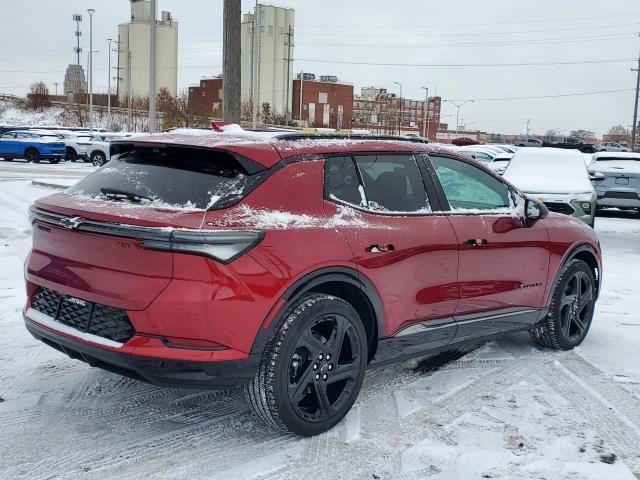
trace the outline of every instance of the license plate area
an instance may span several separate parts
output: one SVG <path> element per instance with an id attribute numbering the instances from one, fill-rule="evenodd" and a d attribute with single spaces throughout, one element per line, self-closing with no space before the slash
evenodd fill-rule
<path id="1" fill-rule="evenodd" d="M 616 178 L 615 183 L 619 185 L 629 185 L 629 180 L 628 178 L 618 177 L 620 178 Z"/>

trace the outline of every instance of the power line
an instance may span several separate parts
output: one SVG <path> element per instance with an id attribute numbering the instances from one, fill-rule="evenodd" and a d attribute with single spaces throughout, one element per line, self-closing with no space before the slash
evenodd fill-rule
<path id="1" fill-rule="evenodd" d="M 587 26 L 529 30 L 489 32 L 470 32 L 448 33 L 409 33 L 405 32 L 401 33 L 334 33 L 312 32 L 296 32 L 297 35 L 325 36 L 334 37 L 338 36 L 341 37 L 402 37 L 410 36 L 425 37 L 446 37 L 451 36 L 456 37 L 465 36 L 510 35 L 530 33 L 542 33 L 562 31 L 589 30 L 597 29 L 602 30 L 606 28 L 615 28 L 631 26 L 639 26 L 638 22 L 633 23 L 617 24 Z"/>
<path id="2" fill-rule="evenodd" d="M 333 60 L 311 59 L 300 58 L 295 60 L 299 62 L 309 62 L 335 64 L 362 65 L 374 66 L 397 67 L 476 67 L 509 67 L 532 66 L 572 65 L 597 64 L 626 63 L 635 61 L 637 59 L 627 59 L 580 61 L 539 62 L 507 63 L 488 63 L 466 64 L 434 64 L 386 63 L 350 61 Z"/>
<path id="3" fill-rule="evenodd" d="M 490 42 L 472 43 L 468 42 L 462 43 L 436 44 L 365 44 L 359 43 L 355 44 L 333 43 L 317 43 L 299 42 L 298 45 L 311 46 L 328 46 L 342 48 L 346 47 L 383 48 L 430 48 L 453 47 L 480 47 L 516 45 L 520 46 L 531 45 L 540 45 L 570 43 L 576 43 L 596 41 L 617 40 L 635 38 L 637 32 L 625 32 L 624 34 L 614 35 L 590 36 L 541 39 L 533 40 L 521 40 Z"/>
<path id="4" fill-rule="evenodd" d="M 600 20 L 604 18 L 615 18 L 640 16 L 640 12 L 628 12 L 626 13 L 605 15 L 582 17 L 548 18 L 532 20 L 515 20 L 491 22 L 479 23 L 441 24 L 442 23 L 432 24 L 402 25 L 374 25 L 368 24 L 365 26 L 343 25 L 329 24 L 331 25 L 299 25 L 303 28 L 342 28 L 351 29 L 362 28 L 360 29 L 383 28 L 395 29 L 418 28 L 459 27 L 486 26 L 516 24 L 541 23 L 548 23 L 570 21 L 595 20 Z"/>
<path id="5" fill-rule="evenodd" d="M 636 89 L 618 89 L 614 90 L 610 90 L 586 92 L 559 94 L 535 96 L 517 97 L 510 97 L 488 98 L 474 98 L 473 100 L 474 102 L 483 101 L 500 101 L 523 100 L 535 99 L 556 98 L 566 97 L 583 96 L 605 94 L 617 93 L 634 91 Z M 470 101 L 468 100 L 455 100 L 448 100 L 451 101 Z"/>

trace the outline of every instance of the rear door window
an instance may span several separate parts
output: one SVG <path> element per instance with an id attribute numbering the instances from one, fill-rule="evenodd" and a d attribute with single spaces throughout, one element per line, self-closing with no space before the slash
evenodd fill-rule
<path id="1" fill-rule="evenodd" d="M 238 202 L 258 185 L 266 176 L 266 168 L 247 159 L 240 160 L 227 153 L 203 149 L 176 147 L 157 148 L 149 147 L 139 147 L 116 156 L 102 168 L 84 178 L 68 192 L 72 194 L 86 195 L 102 199 L 144 204 L 156 204 L 160 206 L 202 209 L 216 209 L 228 207 Z M 251 169 L 252 174 L 248 173 L 247 166 Z"/>
<path id="2" fill-rule="evenodd" d="M 366 201 L 364 195 L 364 190 L 360 184 L 354 161 L 351 157 L 330 157 L 325 160 L 325 198 L 341 201 L 348 204 L 364 207 L 366 206 Z"/>
<path id="3" fill-rule="evenodd" d="M 363 183 L 368 209 L 379 212 L 399 212 L 404 213 L 431 212 L 421 173 L 414 155 L 386 155 L 364 155 L 356 156 L 355 160 Z"/>

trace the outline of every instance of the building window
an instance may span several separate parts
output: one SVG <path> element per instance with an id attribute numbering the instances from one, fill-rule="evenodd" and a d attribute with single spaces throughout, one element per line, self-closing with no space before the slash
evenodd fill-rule
<path id="1" fill-rule="evenodd" d="M 318 103 L 324 104 L 328 103 L 328 94 L 323 92 L 320 92 L 319 94 L 319 98 Z"/>

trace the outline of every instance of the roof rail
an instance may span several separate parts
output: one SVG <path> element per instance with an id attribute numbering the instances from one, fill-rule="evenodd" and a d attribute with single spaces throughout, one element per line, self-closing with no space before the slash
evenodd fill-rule
<path id="1" fill-rule="evenodd" d="M 401 141 L 426 144 L 431 143 L 429 140 L 421 138 L 404 137 L 395 135 L 363 134 L 315 134 L 293 133 L 283 133 L 274 137 L 275 139 L 280 140 L 296 141 L 301 140 L 324 140 L 328 139 L 332 140 L 337 139 L 366 140 L 384 140 Z"/>

